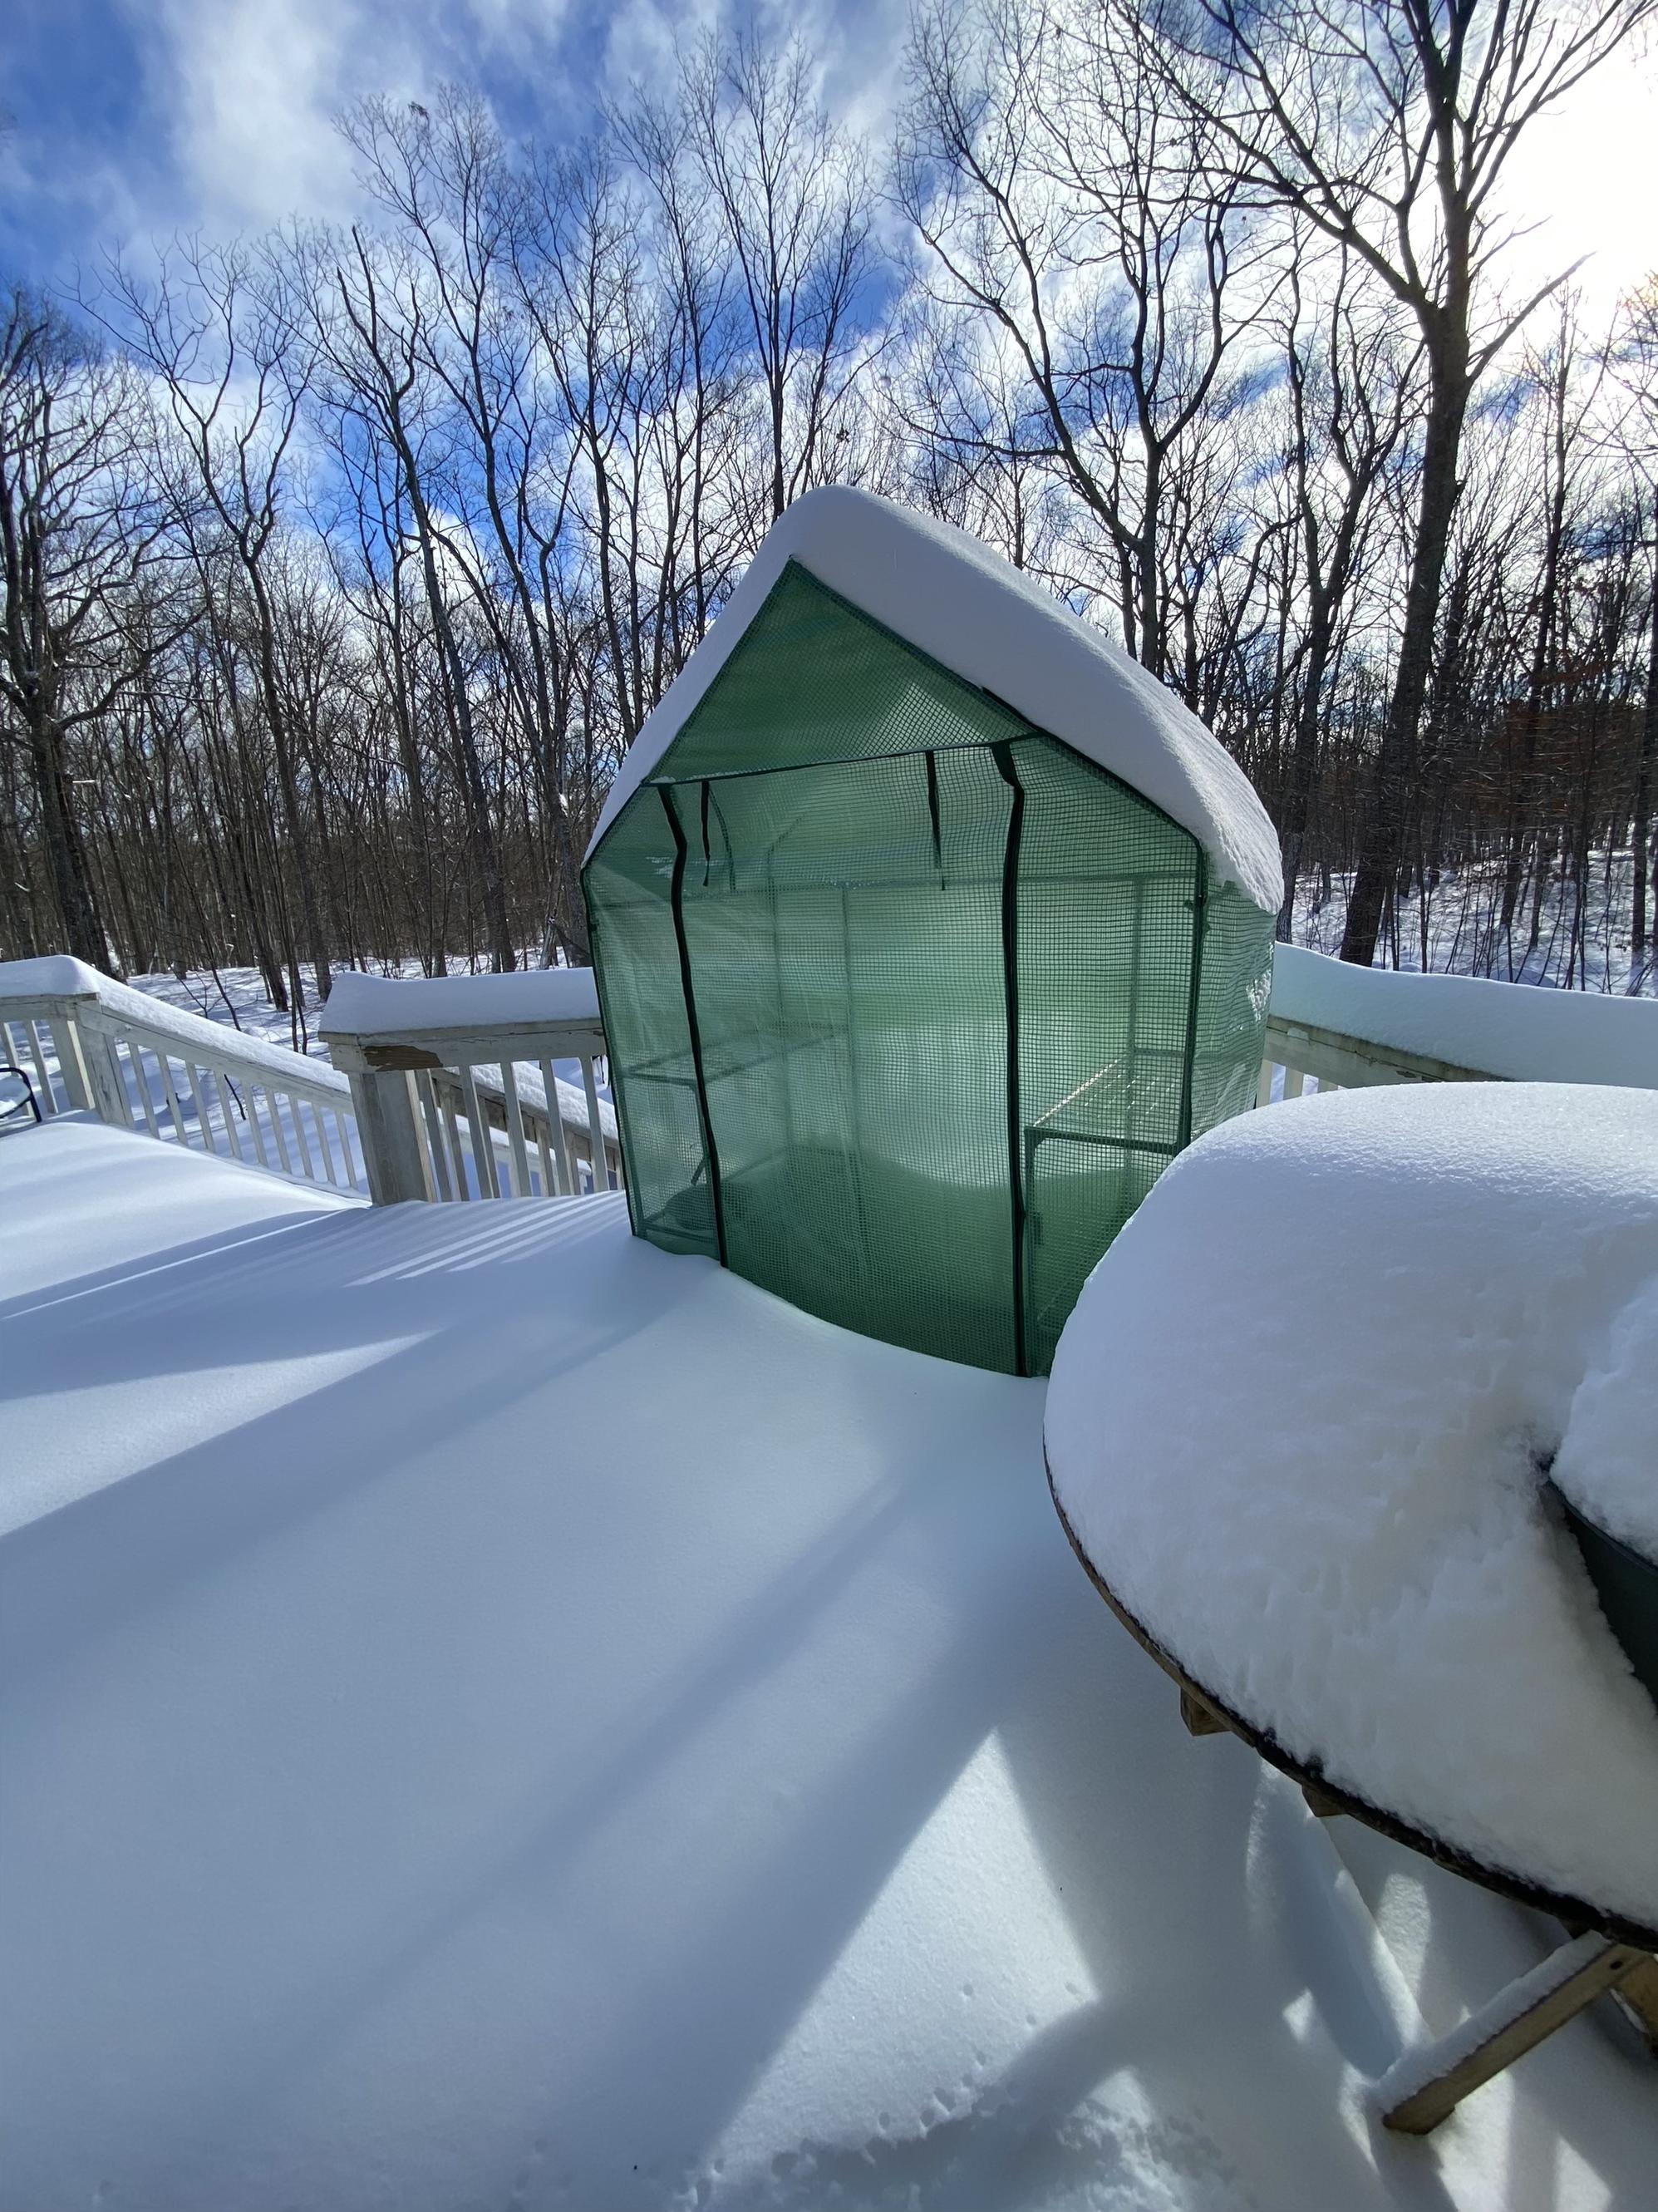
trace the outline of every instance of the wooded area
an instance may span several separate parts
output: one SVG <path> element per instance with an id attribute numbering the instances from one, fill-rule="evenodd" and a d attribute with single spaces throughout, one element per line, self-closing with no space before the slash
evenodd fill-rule
<path id="1" fill-rule="evenodd" d="M 702 634 L 775 514 L 816 483 L 861 483 L 974 530 L 1112 631 L 1213 726 L 1254 779 L 1281 829 L 1290 885 L 1279 931 L 1370 957 L 1620 991 L 1654 987 L 1654 805 L 1658 798 L 1658 288 L 1589 326 L 1570 283 L 1519 283 L 1503 171 L 1532 119 L 1594 67 L 1629 64 L 1658 0 L 1175 0 L 931 4 L 913 19 L 902 107 L 883 143 L 856 137 L 823 111 L 811 52 L 756 32 L 688 50 L 673 85 L 615 106 L 580 147 L 508 143 L 465 87 L 418 106 L 369 101 L 343 117 L 373 216 L 117 254 L 69 301 L 18 282 L 0 333 L 0 957 L 63 949 L 120 972 L 255 963 L 297 1024 L 336 964 L 586 958 L 578 862 L 614 765 Z"/>

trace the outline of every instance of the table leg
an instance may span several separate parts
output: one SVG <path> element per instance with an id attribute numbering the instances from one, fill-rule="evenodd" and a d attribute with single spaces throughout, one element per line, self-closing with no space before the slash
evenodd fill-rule
<path id="1" fill-rule="evenodd" d="M 1564 1946 L 1436 2043 L 1406 2052 L 1377 2086 L 1384 2124 L 1397 2132 L 1424 2136 L 1448 2117 L 1467 2094 L 1507 2068 L 1593 2002 L 1649 1964 L 1647 1954 L 1592 1931 Z"/>

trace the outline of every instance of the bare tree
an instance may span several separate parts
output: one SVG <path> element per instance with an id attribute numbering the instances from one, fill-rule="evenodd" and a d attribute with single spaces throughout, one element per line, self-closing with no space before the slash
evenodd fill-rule
<path id="1" fill-rule="evenodd" d="M 214 554 L 227 548 L 252 611 L 260 700 L 273 748 L 305 946 L 319 1000 L 331 986 L 330 948 L 300 780 L 295 735 L 284 710 L 272 576 L 298 430 L 310 383 L 311 350 L 296 337 L 295 303 L 284 297 L 289 270 L 279 253 L 240 243 L 212 248 L 182 241 L 162 257 L 155 282 L 148 286 L 117 256 L 109 261 L 101 319 L 161 386 L 189 475 L 177 488 L 177 514 L 204 581 L 215 578 Z M 293 1007 L 302 1014 L 306 1000 L 296 957 L 289 959 Z"/>
<path id="2" fill-rule="evenodd" d="M 1394 318 L 1368 301 L 1348 252 L 1337 247 L 1326 267 L 1310 270 L 1295 256 L 1289 264 L 1283 334 L 1288 416 L 1284 462 L 1298 560 L 1292 574 L 1300 607 L 1299 641 L 1284 672 L 1293 696 L 1294 735 L 1291 767 L 1278 807 L 1285 884 L 1278 936 L 1289 939 L 1318 769 L 1329 681 L 1386 519 L 1378 489 L 1403 441 L 1417 356 L 1400 339 Z"/>
<path id="3" fill-rule="evenodd" d="M 1628 402 L 1618 428 L 1619 442 L 1641 489 L 1648 532 L 1649 588 L 1646 612 L 1648 649 L 1645 693 L 1631 805 L 1631 989 L 1638 989 L 1648 962 L 1651 915 L 1658 912 L 1658 849 L 1654 849 L 1653 817 L 1658 798 L 1658 280 L 1650 279 L 1623 304 L 1610 349 L 1614 374 Z"/>
<path id="4" fill-rule="evenodd" d="M 816 99 L 812 54 L 799 37 L 778 47 L 752 27 L 724 40 L 710 36 L 683 62 L 681 95 L 695 126 L 689 143 L 723 221 L 737 286 L 746 306 L 755 366 L 765 406 L 769 513 L 775 517 L 800 490 L 835 476 L 842 413 L 866 348 L 856 316 L 859 292 L 871 273 L 870 179 L 863 154 L 834 125 Z"/>
<path id="5" fill-rule="evenodd" d="M 1388 714 L 1376 757 L 1371 806 L 1347 909 L 1342 957 L 1368 964 L 1399 877 L 1471 393 L 1528 315 L 1564 278 L 1557 276 L 1513 308 L 1497 297 L 1496 272 L 1510 237 L 1497 195 L 1505 169 L 1527 127 L 1654 16 L 1655 0 L 1174 0 L 1144 12 L 1131 0 L 1108 0 L 1115 27 L 1230 149 L 1240 181 L 1264 204 L 1291 207 L 1362 264 L 1414 319 L 1422 337 L 1427 386 L 1409 579 Z"/>
<path id="6" fill-rule="evenodd" d="M 1217 173 L 1206 147 L 1212 127 L 1175 103 L 1133 40 L 1080 33 L 1059 14 L 989 0 L 970 14 L 937 3 L 916 18 L 909 58 L 910 96 L 899 127 L 896 170 L 897 195 L 928 252 L 920 279 L 946 310 L 965 308 L 985 322 L 988 346 L 1005 345 L 1020 364 L 1045 433 L 1044 452 L 1103 533 L 1115 572 L 1114 597 L 1126 645 L 1157 675 L 1169 672 L 1163 588 L 1166 510 L 1187 449 L 1229 398 L 1224 377 L 1232 349 L 1262 304 L 1240 277 L 1258 263 L 1229 178 Z"/>
<path id="7" fill-rule="evenodd" d="M 436 310 L 407 245 L 380 243 L 355 225 L 344 238 L 319 233 L 295 241 L 292 289 L 304 318 L 303 335 L 317 349 L 327 403 L 337 416 L 381 440 L 396 460 L 425 593 L 427 614 L 439 649 L 445 705 L 459 761 L 494 965 L 503 972 L 516 966 L 516 950 L 507 909 L 497 835 L 452 586 L 471 587 L 465 553 L 434 502 L 434 479 L 441 481 L 447 459 L 445 426 L 434 419 L 425 378 L 428 325 Z"/>
<path id="8" fill-rule="evenodd" d="M 169 634 L 147 604 L 158 590 L 167 509 L 159 495 L 154 426 L 139 380 L 119 356 L 106 357 L 46 300 L 14 291 L 0 332 L 0 700 L 17 720 L 39 809 L 40 835 L 63 939 L 75 955 L 101 967 L 109 960 L 106 928 L 77 808 L 68 748 L 73 732 L 98 719 Z"/>

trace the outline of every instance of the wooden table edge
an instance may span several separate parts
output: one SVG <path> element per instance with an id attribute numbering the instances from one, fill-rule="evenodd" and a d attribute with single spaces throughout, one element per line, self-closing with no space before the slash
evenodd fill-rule
<path id="1" fill-rule="evenodd" d="M 1186 1695 L 1214 1713 L 1230 1731 L 1309 1795 L 1420 1854 L 1440 1867 L 1499 1895 L 1571 1924 L 1594 1929 L 1649 1953 L 1658 1951 L 1658 1929 L 1571 1893 L 1554 1890 L 1486 1864 L 1372 1804 L 1328 1778 L 1321 1768 L 1303 1763 L 1287 1752 L 1269 1730 L 1255 1726 L 1190 1675 L 1114 1595 L 1083 1548 L 1064 1509 L 1044 1445 L 1044 1464 L 1051 1499 L 1072 1551 L 1094 1586 L 1124 1628 Z"/>

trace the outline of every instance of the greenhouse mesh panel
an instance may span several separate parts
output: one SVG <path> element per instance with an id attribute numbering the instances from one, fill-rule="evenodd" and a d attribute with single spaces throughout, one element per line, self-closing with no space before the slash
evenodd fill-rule
<path id="1" fill-rule="evenodd" d="M 847 763 L 730 780 L 717 787 L 731 844 L 689 872 L 683 908 L 729 1265 L 751 1279 L 823 1317 L 908 1347 L 1005 1370 L 1016 1364 L 999 898 L 1009 796 L 987 752 L 975 748 L 935 759 L 942 867 L 934 863 L 927 757 Z M 678 785 L 671 794 L 700 863 L 701 785 Z"/>
<path id="2" fill-rule="evenodd" d="M 676 781 L 984 743 L 1026 732 L 1027 724 L 979 690 L 926 659 L 791 561 L 655 772 Z"/>
<path id="3" fill-rule="evenodd" d="M 1192 1136 L 1196 1136 L 1254 1104 L 1265 1048 L 1265 1030 L 1271 988 L 1275 916 L 1263 912 L 1234 885 L 1212 887 L 1206 907 L 1193 1085 Z"/>
<path id="4" fill-rule="evenodd" d="M 1234 892 L 1207 898 L 1196 841 L 1144 799 L 902 644 L 792 566 L 647 784 L 631 797 L 585 872 L 637 1229 L 669 1249 L 719 1252 L 733 1268 L 808 1311 L 903 1346 L 1005 1370 L 1044 1371 L 1085 1276 L 1189 1131 L 1254 1097 L 1272 923 Z M 1202 912 L 1205 957 L 1193 1002 L 1193 944 Z"/>
<path id="5" fill-rule="evenodd" d="M 718 1256 L 716 1226 L 671 896 L 674 851 L 656 793 L 644 793 L 647 805 L 625 808 L 586 869 L 591 939 L 623 1152 L 629 1208 L 635 1231 L 666 1249 Z"/>
<path id="6" fill-rule="evenodd" d="M 1059 1334 L 1092 1267 L 1182 1141 L 1200 851 L 1190 835 L 1116 782 L 1055 744 L 1035 739 L 1011 749 L 1026 796 L 1018 875 L 1020 1103 L 1027 1174 L 1025 1267 L 1029 1367 L 1046 1372 Z"/>

